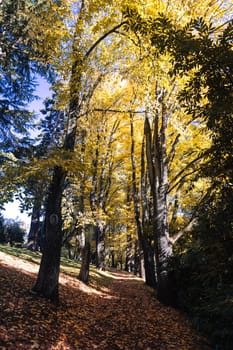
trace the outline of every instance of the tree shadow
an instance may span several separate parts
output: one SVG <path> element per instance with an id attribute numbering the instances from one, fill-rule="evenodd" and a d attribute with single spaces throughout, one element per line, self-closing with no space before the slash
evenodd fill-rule
<path id="1" fill-rule="evenodd" d="M 31 293 L 31 289 L 35 282 L 37 273 L 23 270 L 21 266 L 11 266 L 0 263 L 0 280 L 1 284 L 0 293 L 0 349 L 12 350 L 19 349 L 25 350 L 29 349 L 54 350 L 98 349 L 98 343 L 100 342 L 96 328 L 98 325 L 98 315 L 100 308 L 100 300 L 105 298 L 107 303 L 111 303 L 110 299 L 114 298 L 106 288 L 103 291 L 95 289 L 69 276 L 62 274 L 60 280 L 60 303 L 57 308 L 48 300 Z"/>

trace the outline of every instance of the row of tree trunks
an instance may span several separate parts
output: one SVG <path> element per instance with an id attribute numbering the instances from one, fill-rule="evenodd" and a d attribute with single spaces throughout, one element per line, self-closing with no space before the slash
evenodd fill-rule
<path id="1" fill-rule="evenodd" d="M 105 237 L 106 225 L 105 221 L 102 217 L 103 214 L 106 214 L 106 203 L 108 199 L 112 178 L 113 165 L 111 161 L 112 144 L 116 131 L 119 126 L 119 122 L 117 119 L 111 130 L 110 135 L 107 139 L 106 133 L 103 140 L 102 130 L 104 129 L 106 121 L 105 118 L 106 116 L 104 112 L 99 126 L 98 124 L 97 134 L 94 157 L 92 161 L 93 170 L 92 181 L 92 190 L 90 194 L 90 205 L 95 223 L 96 256 L 96 267 L 101 270 L 105 270 Z M 107 147 L 105 153 L 100 148 L 101 143 L 107 143 Z"/>

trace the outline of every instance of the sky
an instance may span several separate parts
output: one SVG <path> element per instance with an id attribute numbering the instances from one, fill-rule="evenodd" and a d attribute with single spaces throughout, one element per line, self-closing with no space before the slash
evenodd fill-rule
<path id="1" fill-rule="evenodd" d="M 23 221 L 25 224 L 25 228 L 29 230 L 30 221 L 30 217 L 31 216 L 26 213 L 21 213 L 19 209 L 19 202 L 16 200 L 13 201 L 15 202 L 11 202 L 4 205 L 5 210 L 1 212 L 5 218 Z M 49 85 L 44 79 L 40 78 L 38 80 L 38 86 L 35 94 L 39 96 L 41 98 L 40 99 L 33 101 L 30 105 L 30 109 L 38 113 L 43 106 L 43 100 L 47 97 L 51 96 L 51 92 L 49 89 Z"/>

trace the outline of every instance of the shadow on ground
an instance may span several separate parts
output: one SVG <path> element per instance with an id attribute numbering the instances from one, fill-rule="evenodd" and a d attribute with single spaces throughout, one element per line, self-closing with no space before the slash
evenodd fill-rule
<path id="1" fill-rule="evenodd" d="M 10 266 L 1 261 L 0 270 L 0 281 L 1 285 L 0 292 L 0 350 L 26 350 L 30 349 L 53 350 L 115 350 L 119 349 L 132 350 L 178 350 L 203 350 L 208 348 L 203 339 L 193 331 L 184 315 L 171 308 L 165 307 L 151 297 L 151 290 L 133 276 L 124 272 L 116 271 L 106 271 L 106 277 L 110 278 L 112 282 L 102 291 L 84 285 L 76 279 L 62 274 L 60 289 L 60 305 L 57 309 L 45 299 L 33 296 L 29 292 L 35 281 L 36 274 L 31 266 L 28 272 L 16 265 L 18 260 L 14 260 L 16 266 Z"/>

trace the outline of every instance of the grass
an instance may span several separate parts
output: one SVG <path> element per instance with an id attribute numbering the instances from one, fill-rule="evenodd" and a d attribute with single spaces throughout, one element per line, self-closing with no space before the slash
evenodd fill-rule
<path id="1" fill-rule="evenodd" d="M 18 257 L 24 260 L 35 263 L 36 264 L 40 264 L 41 254 L 40 252 L 33 252 L 24 248 L 14 247 L 12 247 L 8 245 L 0 245 L 0 251 L 7 254 Z"/>
<path id="2" fill-rule="evenodd" d="M 42 254 L 39 252 L 34 252 L 29 250 L 25 248 L 17 247 L 12 247 L 8 245 L 0 245 L 0 251 L 9 255 L 15 256 L 32 263 L 38 264 L 39 266 Z M 112 278 L 109 276 L 107 276 L 100 271 L 98 271 L 94 265 L 90 265 L 90 286 L 97 289 L 97 290 L 101 289 L 106 288 L 112 283 Z M 71 259 L 67 258 L 63 256 L 61 258 L 61 272 L 62 272 L 72 277 L 77 278 L 81 265 L 81 263 Z"/>

